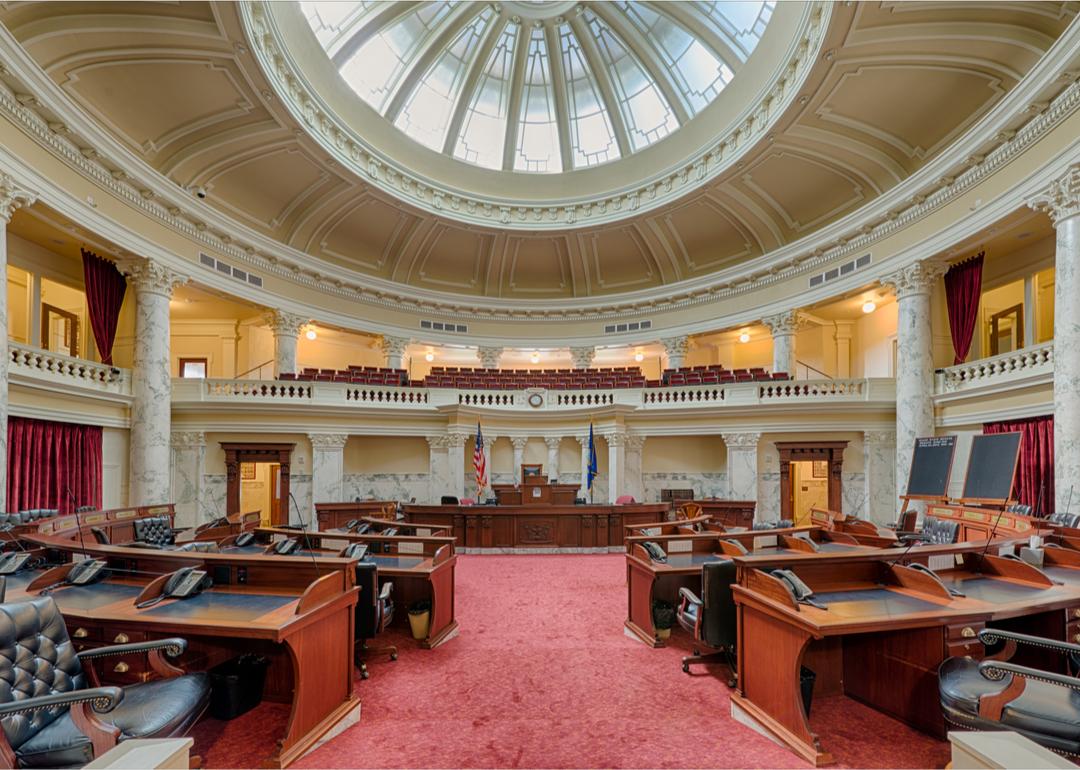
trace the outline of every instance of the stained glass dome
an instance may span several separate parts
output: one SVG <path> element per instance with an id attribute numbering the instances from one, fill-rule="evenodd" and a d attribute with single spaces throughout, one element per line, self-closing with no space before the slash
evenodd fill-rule
<path id="1" fill-rule="evenodd" d="M 734 77 L 756 47 L 772 15 L 775 3 L 761 0 L 677 2 L 518 0 L 503 2 L 411 2 L 312 0 L 299 3 L 309 24 L 342 78 L 359 97 L 417 143 L 452 157 L 484 168 L 521 172 L 551 173 L 594 166 L 626 157 L 670 135 L 708 106 Z"/>

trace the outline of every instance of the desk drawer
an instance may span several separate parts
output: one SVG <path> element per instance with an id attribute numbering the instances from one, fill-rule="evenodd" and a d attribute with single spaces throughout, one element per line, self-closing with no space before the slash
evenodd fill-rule
<path id="1" fill-rule="evenodd" d="M 981 642 L 976 639 L 963 642 L 950 642 L 946 644 L 946 657 L 968 657 L 980 659 L 984 656 L 985 649 Z"/>
<path id="2" fill-rule="evenodd" d="M 1071 613 L 1070 615 L 1070 619 L 1067 623 L 1065 637 L 1064 641 L 1075 644 L 1080 644 L 1080 621 L 1075 621 L 1071 619 Z"/>
<path id="3" fill-rule="evenodd" d="M 103 629 L 102 636 L 102 640 L 105 645 L 114 645 L 141 642 L 151 638 L 145 631 L 123 627 L 110 626 Z"/>
<path id="4" fill-rule="evenodd" d="M 984 624 L 980 622 L 974 623 L 963 623 L 950 625 L 946 627 L 946 636 L 947 644 L 958 642 L 964 643 L 972 641 L 978 642 L 978 632 L 984 628 Z"/>
<path id="5" fill-rule="evenodd" d="M 82 624 L 73 625 L 68 628 L 70 637 L 78 649 L 83 649 L 87 646 L 100 646 L 102 640 L 103 630 L 101 626 L 84 623 Z"/>

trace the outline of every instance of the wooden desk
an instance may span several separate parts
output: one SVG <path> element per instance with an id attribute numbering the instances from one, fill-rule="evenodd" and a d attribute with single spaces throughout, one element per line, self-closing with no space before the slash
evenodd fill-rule
<path id="1" fill-rule="evenodd" d="M 396 512 L 397 503 L 390 501 L 367 500 L 369 501 L 332 503 L 314 503 L 318 529 L 323 530 L 334 529 L 344 527 L 347 521 L 366 517 L 379 518 L 387 518 L 387 512 Z"/>
<path id="2" fill-rule="evenodd" d="M 270 658 L 264 698 L 291 704 L 291 713 L 283 736 L 265 736 L 268 741 L 276 740 L 270 760 L 272 766 L 287 767 L 360 705 L 353 691 L 353 649 L 355 608 L 358 598 L 353 560 L 334 558 L 307 559 L 153 550 L 79 543 L 56 535 L 30 534 L 23 539 L 54 554 L 54 564 L 69 560 L 76 551 L 107 561 L 114 573 L 110 579 L 84 587 L 65 586 L 53 592 L 77 648 L 176 636 L 187 638 L 189 647 L 180 661 L 189 670 L 205 670 L 243 653 L 256 653 Z M 136 609 L 134 599 L 153 578 L 184 566 L 195 566 L 208 572 L 216 584 L 199 596 L 183 600 L 167 600 L 153 607 Z M 101 678 L 107 683 L 125 684 L 153 677 L 143 654 L 111 659 Z M 7 602 L 29 597 L 26 589 L 35 572 L 8 576 Z"/>
<path id="3" fill-rule="evenodd" d="M 499 505 L 504 506 L 548 506 L 552 505 L 567 506 L 573 506 L 580 489 L 579 485 L 542 482 L 537 482 L 521 486 L 506 484 L 491 485 Z"/>
<path id="4" fill-rule="evenodd" d="M 753 527 L 756 507 L 756 501 L 747 501 L 727 500 L 715 498 L 706 498 L 699 500 L 687 501 L 701 506 L 702 514 L 711 516 L 714 521 L 726 527 Z"/>
<path id="5" fill-rule="evenodd" d="M 574 548 L 623 549 L 623 524 L 654 521 L 666 515 L 671 504 L 663 504 L 535 506 L 404 506 L 404 516 L 407 521 L 427 522 L 451 527 L 459 549 L 500 548 Z"/>
<path id="6" fill-rule="evenodd" d="M 448 537 L 453 539 L 452 526 L 425 522 L 408 522 L 401 520 L 390 520 L 368 517 L 363 517 L 359 520 L 372 526 L 369 534 L 379 534 L 384 530 L 391 527 L 397 530 L 399 535 L 410 535 L 420 537 Z"/>
<path id="7" fill-rule="evenodd" d="M 249 512 L 240 512 L 224 517 L 225 521 L 217 520 L 213 521 L 191 530 L 186 530 L 176 536 L 177 543 L 182 543 L 196 541 L 217 541 L 223 538 L 253 530 L 261 524 L 261 514 L 258 510 Z"/>
<path id="8" fill-rule="evenodd" d="M 407 607 L 417 600 L 429 600 L 432 606 L 428 637 L 420 641 L 421 648 L 432 649 L 451 639 L 458 631 L 455 608 L 455 580 L 456 558 L 453 537 L 423 536 L 385 536 L 372 533 L 360 535 L 353 533 L 338 532 L 298 533 L 293 530 L 259 528 L 255 534 L 267 544 L 272 538 L 291 537 L 305 538 L 309 549 L 329 548 L 319 556 L 332 555 L 351 542 L 369 543 L 369 560 L 377 564 L 380 584 L 390 581 L 394 583 L 394 601 L 402 610 L 395 613 L 394 624 L 408 626 Z"/>
<path id="9" fill-rule="evenodd" d="M 985 543 L 924 547 L 835 555 L 754 555 L 735 558 L 739 582 L 733 589 L 739 617 L 738 687 L 731 701 L 801 757 L 821 766 L 833 760 L 812 730 L 800 696 L 799 670 L 804 665 L 817 672 L 815 695 L 844 693 L 940 739 L 945 733 L 938 697 L 936 669 L 947 656 L 983 654 L 977 631 L 988 625 L 1063 640 L 1080 630 L 1080 553 L 1048 549 L 1045 573 L 1018 561 L 982 555 Z M 766 570 L 778 567 L 791 569 L 814 590 L 827 609 L 795 604 L 779 581 Z M 954 598 L 932 579 L 903 565 L 943 555 L 963 559 L 961 566 L 938 572 L 943 582 L 967 594 Z M 1063 662 L 1034 650 L 1015 655 L 1016 662 L 1057 671 Z M 1008 542 L 995 540 L 995 551 Z"/>
<path id="10" fill-rule="evenodd" d="M 954 520 L 960 524 L 959 542 L 987 541 L 991 532 L 995 532 L 995 537 L 1007 537 L 1028 536 L 1036 533 L 1042 527 L 1049 529 L 1044 520 L 1021 514 L 1002 511 L 998 508 L 985 508 L 951 504 L 947 505 L 927 505 L 927 514 L 940 518 Z"/>

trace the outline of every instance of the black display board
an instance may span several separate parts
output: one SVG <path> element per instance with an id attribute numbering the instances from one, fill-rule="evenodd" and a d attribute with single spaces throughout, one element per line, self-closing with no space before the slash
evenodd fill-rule
<path id="1" fill-rule="evenodd" d="M 946 498 L 956 444 L 956 436 L 916 438 L 906 495 L 912 497 Z"/>
<path id="2" fill-rule="evenodd" d="M 962 495 L 964 500 L 981 501 L 997 501 L 1004 502 L 1010 498 L 1016 471 L 1021 439 L 1021 432 L 1010 432 L 995 434 L 974 436 Z"/>

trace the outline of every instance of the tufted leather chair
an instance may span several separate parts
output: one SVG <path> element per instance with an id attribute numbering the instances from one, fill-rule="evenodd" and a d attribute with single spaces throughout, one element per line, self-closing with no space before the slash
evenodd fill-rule
<path id="1" fill-rule="evenodd" d="M 687 587 L 680 588 L 676 619 L 682 627 L 694 635 L 694 640 L 718 651 L 703 655 L 695 648 L 692 655 L 682 658 L 683 672 L 690 673 L 690 664 L 721 662 L 727 665 L 731 673 L 728 685 L 735 686 L 737 630 L 737 613 L 731 585 L 736 581 L 736 567 L 734 562 L 728 558 L 702 564 L 702 595 L 700 599 Z"/>
<path id="2" fill-rule="evenodd" d="M 152 545 L 163 546 L 173 545 L 175 541 L 175 535 L 168 516 L 155 516 L 133 520 L 135 541 Z"/>
<path id="3" fill-rule="evenodd" d="M 926 516 L 923 523 L 922 534 L 925 540 L 932 544 L 951 544 L 956 543 L 959 535 L 959 522 L 951 520 L 943 519 L 932 516 Z"/>
<path id="4" fill-rule="evenodd" d="M 184 735 L 208 707 L 210 691 L 209 677 L 204 673 L 186 675 L 160 658 L 161 654 L 177 657 L 186 647 L 186 640 L 174 638 L 76 651 L 69 638 L 62 615 L 51 596 L 0 605 L 0 749 L 0 761 L 19 767 L 81 767 L 120 741 L 135 738 L 164 738 Z M 157 670 L 170 672 L 170 677 L 126 687 L 86 687 L 91 677 L 83 664 L 92 660 L 135 652 L 149 652 Z"/>
<path id="5" fill-rule="evenodd" d="M 379 589 L 377 564 L 373 562 L 358 561 L 356 569 L 357 584 L 360 589 L 360 597 L 355 616 L 355 635 L 358 646 L 356 653 L 356 664 L 360 668 L 362 678 L 367 679 L 369 675 L 364 658 L 377 654 L 389 654 L 392 661 L 397 659 L 397 650 L 395 646 L 370 647 L 368 641 L 384 631 L 393 618 L 394 606 L 392 598 L 393 584 L 387 581 Z"/>
<path id="6" fill-rule="evenodd" d="M 1076 513 L 1071 513 L 1057 512 L 1051 514 L 1046 518 L 1046 522 L 1052 526 L 1057 526 L 1069 528 L 1077 528 L 1080 524 L 1080 514 Z"/>

